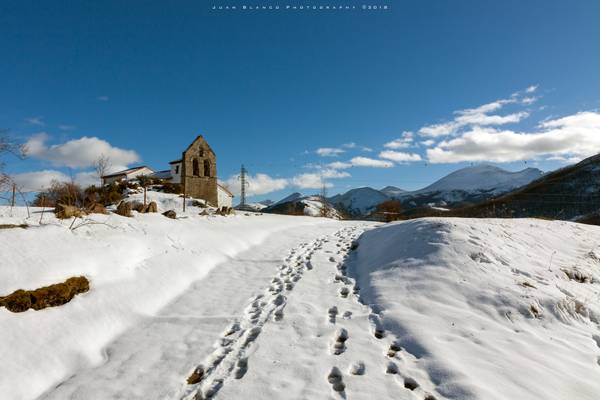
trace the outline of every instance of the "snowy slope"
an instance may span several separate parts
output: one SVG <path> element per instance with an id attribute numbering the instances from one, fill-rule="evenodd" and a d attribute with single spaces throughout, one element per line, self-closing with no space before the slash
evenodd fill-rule
<path id="1" fill-rule="evenodd" d="M 375 209 L 377 205 L 387 200 L 389 197 L 380 191 L 367 187 L 352 189 L 345 193 L 334 196 L 328 199 L 333 205 L 340 206 L 347 211 L 352 215 L 367 215 Z"/>
<path id="2" fill-rule="evenodd" d="M 302 196 L 298 193 L 295 193 L 274 204 L 261 210 L 267 213 L 270 213 L 286 215 L 302 215 L 316 217 L 324 216 L 329 218 L 340 219 L 343 217 L 338 210 L 329 202 L 318 196 Z"/>
<path id="3" fill-rule="evenodd" d="M 297 192 L 295 192 L 278 201 L 273 204 L 272 205 L 272 206 L 285 203 L 294 201 L 299 199 L 303 197 L 301 193 Z"/>
<path id="4" fill-rule="evenodd" d="M 303 227 L 335 226 L 340 223 L 329 219 L 247 214 L 225 217 L 198 215 L 201 209 L 188 204 L 187 212 L 174 221 L 159 214 L 134 214 L 133 219 L 114 215 L 91 215 L 86 221 L 94 223 L 79 226 L 81 220 L 75 223 L 76 230 L 69 230 L 72 220 L 57 221 L 47 210 L 41 226 L 39 222 L 41 209 L 32 208 L 32 217 L 28 218 L 24 208 L 0 207 L 0 224 L 25 222 L 33 226 L 26 229 L 0 229 L 0 296 L 20 288 L 33 289 L 62 281 L 71 276 L 85 275 L 91 281 L 91 290 L 63 306 L 15 314 L 0 307 L 0 351 L 3 361 L 0 367 L 0 398 L 13 400 L 32 399 L 82 368 L 100 364 L 108 357 L 102 350 L 112 339 L 128 328 L 152 316 L 219 264 L 265 240 L 286 240 L 286 235 L 278 237 L 276 232 Z M 181 206 L 182 198 L 162 193 L 148 192 L 149 200 L 157 200 L 160 211 Z"/>
<path id="5" fill-rule="evenodd" d="M 401 194 L 406 192 L 407 191 L 394 186 L 386 186 L 379 191 L 389 197 L 396 197 L 400 195 Z"/>
<path id="6" fill-rule="evenodd" d="M 486 191 L 491 191 L 495 193 L 505 192 L 525 185 L 542 176 L 542 171 L 535 168 L 529 168 L 516 172 L 510 172 L 495 166 L 486 164 L 463 168 L 453 172 L 424 188 L 410 193 L 410 195 L 442 191 L 465 191 L 469 192 Z"/>
<path id="7" fill-rule="evenodd" d="M 422 389 L 440 399 L 598 399 L 600 394 L 600 304 L 600 228 L 565 222 L 530 219 L 489 220 L 483 219 L 440 219 L 415 220 L 387 225 L 367 232 L 360 238 L 358 250 L 349 262 L 350 275 L 358 279 L 362 301 L 373 308 L 373 321 L 378 321 L 388 342 L 397 340 L 402 350 L 390 361 L 398 367 L 398 376 L 419 386 L 414 393 Z"/>

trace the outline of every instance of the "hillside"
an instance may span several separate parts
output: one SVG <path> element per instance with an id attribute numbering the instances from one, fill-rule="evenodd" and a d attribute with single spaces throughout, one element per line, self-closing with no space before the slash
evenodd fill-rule
<path id="1" fill-rule="evenodd" d="M 589 214 L 597 212 L 600 208 L 600 155 L 596 155 L 578 163 L 547 174 L 524 187 L 492 200 L 452 212 L 456 216 L 497 217 L 541 217 L 567 220 L 584 217 Z"/>
<path id="2" fill-rule="evenodd" d="M 377 205 L 385 201 L 389 198 L 386 194 L 382 192 L 369 187 L 364 187 L 362 188 L 353 189 L 343 194 L 339 194 L 328 199 L 330 203 L 344 211 L 351 216 L 357 216 L 368 215 L 375 209 Z"/>
<path id="3" fill-rule="evenodd" d="M 360 237 L 358 249 L 348 262 L 350 276 L 357 279 L 362 302 L 372 306 L 374 326 L 382 326 L 386 343 L 397 342 L 400 356 L 389 358 L 389 363 L 395 365 L 399 379 L 412 384 L 414 397 L 423 399 L 428 392 L 438 399 L 536 400 L 541 399 L 563 399 L 596 400 L 600 391 L 599 369 L 600 357 L 600 306 L 596 300 L 600 295 L 600 254 L 597 250 L 600 228 L 565 222 L 527 219 L 515 220 L 430 218 L 390 224 L 368 231 Z M 382 368 L 378 365 L 370 371 L 375 374 Z M 375 394 L 372 398 L 393 398 Z M 350 339 L 356 333 L 349 331 Z"/>
<path id="4" fill-rule="evenodd" d="M 319 217 L 324 217 L 336 219 L 342 219 L 343 215 L 339 210 L 334 207 L 331 203 L 319 196 L 301 196 L 300 193 L 295 193 L 261 210 L 262 212 L 274 214 Z"/>
<path id="5" fill-rule="evenodd" d="M 434 205 L 434 206 L 451 207 L 481 202 L 523 186 L 544 175 L 539 169 L 529 168 L 515 172 L 510 172 L 498 167 L 484 164 L 460 169 L 449 174 L 430 185 L 420 190 L 403 193 L 398 197 L 406 208 L 413 208 Z"/>

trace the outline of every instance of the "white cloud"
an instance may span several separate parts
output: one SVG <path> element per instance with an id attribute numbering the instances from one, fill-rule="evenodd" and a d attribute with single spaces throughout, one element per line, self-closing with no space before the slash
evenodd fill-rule
<path id="1" fill-rule="evenodd" d="M 335 169 L 324 169 L 319 173 L 324 177 L 322 178 L 336 179 L 350 177 L 351 175 L 347 172 L 341 172 Z"/>
<path id="2" fill-rule="evenodd" d="M 366 146 L 362 146 L 361 149 L 362 151 L 367 152 L 371 152 L 374 150 L 371 148 Z"/>
<path id="3" fill-rule="evenodd" d="M 38 116 L 39 117 L 32 117 L 26 118 L 26 122 L 32 125 L 43 126 L 45 125 L 45 121 L 44 123 L 43 118 Z"/>
<path id="4" fill-rule="evenodd" d="M 135 151 L 118 148 L 111 145 L 107 141 L 94 137 L 84 137 L 67 141 L 68 142 L 48 146 L 46 143 L 49 137 L 46 133 L 40 133 L 31 137 L 26 144 L 28 156 L 49 161 L 55 165 L 60 166 L 66 166 L 74 168 L 83 168 L 91 166 L 102 155 L 108 157 L 112 165 L 127 165 L 139 161 L 140 157 Z"/>
<path id="5" fill-rule="evenodd" d="M 384 151 L 379 154 L 379 157 L 399 163 L 413 162 L 420 161 L 421 157 L 419 154 L 413 153 L 400 152 L 388 150 L 389 151 Z"/>
<path id="6" fill-rule="evenodd" d="M 43 170 L 41 171 L 29 172 L 16 174 L 12 177 L 19 188 L 24 192 L 36 192 L 48 188 L 53 180 L 62 181 L 66 181 L 70 180 L 69 176 L 59 171 L 53 170 Z"/>
<path id="7" fill-rule="evenodd" d="M 347 169 L 352 167 L 353 166 L 352 163 L 348 162 L 341 162 L 337 161 L 339 162 L 335 162 L 327 164 L 327 167 L 334 169 Z"/>
<path id="8" fill-rule="evenodd" d="M 53 181 L 66 182 L 73 181 L 85 188 L 91 185 L 99 185 L 99 178 L 94 171 L 79 172 L 72 177 L 60 171 L 54 170 L 43 170 L 37 171 L 16 174 L 11 176 L 21 191 L 26 192 L 38 192 L 47 189 Z"/>
<path id="9" fill-rule="evenodd" d="M 334 162 L 327 164 L 327 168 L 334 170 L 340 170 L 347 169 L 353 167 L 362 167 L 385 168 L 389 168 L 393 167 L 393 163 L 389 161 L 382 160 L 359 156 L 344 162 Z"/>
<path id="10" fill-rule="evenodd" d="M 350 160 L 351 166 L 364 167 L 385 168 L 389 168 L 393 167 L 393 163 L 388 161 L 376 159 L 365 157 L 355 157 Z"/>
<path id="11" fill-rule="evenodd" d="M 352 149 L 357 147 L 356 143 L 352 142 L 347 143 L 343 144 L 342 143 L 342 147 L 350 149 Z"/>
<path id="12" fill-rule="evenodd" d="M 295 176 L 291 180 L 291 185 L 298 188 L 303 189 L 311 189 L 324 187 L 330 187 L 333 185 L 330 183 L 325 181 L 324 177 L 318 173 L 306 173 Z"/>
<path id="13" fill-rule="evenodd" d="M 426 125 L 419 129 L 419 134 L 423 136 L 434 137 L 446 136 L 457 133 L 462 129 L 477 126 L 496 126 L 517 123 L 528 117 L 529 113 L 525 111 L 516 112 L 505 115 L 493 114 L 499 111 L 507 104 L 517 104 L 528 105 L 538 100 L 536 97 L 530 96 L 521 97 L 523 93 L 532 94 L 537 88 L 537 86 L 531 86 L 521 92 L 517 92 L 507 99 L 502 99 L 473 108 L 455 111 L 454 114 L 456 115 L 452 121 L 442 123 Z"/>
<path id="14" fill-rule="evenodd" d="M 431 139 L 429 139 L 427 140 L 421 141 L 420 144 L 422 144 L 424 146 L 428 147 L 433 145 L 434 143 L 435 145 L 435 141 Z"/>
<path id="15" fill-rule="evenodd" d="M 533 85 L 526 88 L 525 92 L 528 93 L 532 93 L 536 91 L 538 87 L 538 85 Z"/>
<path id="16" fill-rule="evenodd" d="M 334 157 L 339 155 L 345 152 L 345 150 L 338 148 L 320 148 L 316 150 L 316 152 L 319 156 L 326 157 Z"/>
<path id="17" fill-rule="evenodd" d="M 385 149 L 386 148 L 395 149 L 406 148 L 412 146 L 413 146 L 413 133 L 408 131 L 404 131 L 401 137 L 393 140 L 384 144 Z"/>
<path id="18" fill-rule="evenodd" d="M 104 96 L 98 96 L 97 99 L 98 101 L 102 101 L 104 102 L 109 101 L 109 98 L 110 97 L 102 95 Z"/>
<path id="19" fill-rule="evenodd" d="M 289 185 L 288 180 L 283 178 L 273 178 L 266 174 L 259 173 L 255 175 L 247 175 L 246 177 L 248 184 L 246 191 L 247 195 L 251 196 L 264 194 L 284 189 Z M 239 195 L 241 189 L 239 175 L 233 175 L 224 183 L 234 195 Z"/>
<path id="20" fill-rule="evenodd" d="M 581 112 L 566 117 L 545 121 L 539 124 L 539 130 L 531 132 L 517 132 L 509 130 L 500 130 L 489 127 L 474 127 L 455 138 L 438 143 L 436 147 L 427 150 L 427 157 L 431 163 L 448 163 L 466 161 L 479 161 L 508 162 L 540 158 L 573 160 L 587 157 L 600 152 L 600 113 L 594 112 Z"/>

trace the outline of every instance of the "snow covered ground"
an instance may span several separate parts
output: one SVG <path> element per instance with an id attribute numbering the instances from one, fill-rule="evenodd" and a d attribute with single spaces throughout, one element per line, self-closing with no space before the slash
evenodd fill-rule
<path id="1" fill-rule="evenodd" d="M 97 216 L 109 225 L 88 225 L 70 232 L 67 221 L 46 220 L 46 226 L 0 231 L 0 295 L 20 287 L 33 288 L 83 273 L 91 279 L 92 290 L 61 307 L 15 314 L 0 308 L 0 393 L 10 399 L 322 399 L 598 399 L 600 392 L 600 287 L 600 228 L 572 223 L 529 219 L 517 220 L 434 218 L 387 224 L 272 215 L 243 214 L 232 217 L 206 217 L 190 206 L 186 218 L 173 221 L 159 215 Z M 8 217 L 8 209 L 0 209 L 0 222 L 22 222 L 23 216 Z M 185 382 L 195 370 L 195 384 Z"/>
<path id="2" fill-rule="evenodd" d="M 359 250 L 349 262 L 350 275 L 357 278 L 363 302 L 373 305 L 374 316 L 385 327 L 387 342 L 397 341 L 402 350 L 393 361 L 398 366 L 399 376 L 412 379 L 423 389 L 438 398 L 473 399 L 600 399 L 600 228 L 572 223 L 531 219 L 497 220 L 445 219 L 439 218 L 392 224 L 368 232 L 361 238 Z"/>
<path id="3" fill-rule="evenodd" d="M 266 241 L 280 243 L 278 251 L 266 258 L 283 257 L 284 251 L 314 236 L 333 232 L 343 226 L 341 222 L 319 218 L 293 217 L 244 213 L 227 217 L 199 216 L 199 208 L 188 206 L 187 214 L 174 221 L 159 214 L 135 214 L 132 219 L 113 214 L 89 216 L 89 221 L 94 222 L 70 231 L 71 220 L 58 221 L 46 210 L 42 225 L 38 225 L 41 209 L 32 209 L 32 217 L 28 219 L 24 208 L 0 207 L 0 223 L 28 223 L 34 225 L 26 229 L 0 229 L 0 295 L 6 295 L 19 288 L 30 289 L 64 281 L 67 277 L 85 275 L 91 281 L 91 290 L 63 306 L 15 314 L 0 308 L 0 353 L 3 361 L 0 366 L 0 397 L 14 400 L 35 398 L 53 386 L 87 368 L 104 363 L 110 358 L 105 347 L 116 337 L 127 329 L 145 322 L 208 274 L 213 268 Z M 159 193 L 149 192 L 149 200 L 159 200 L 159 210 L 163 211 L 182 200 Z M 209 284 L 227 286 L 227 279 Z"/>

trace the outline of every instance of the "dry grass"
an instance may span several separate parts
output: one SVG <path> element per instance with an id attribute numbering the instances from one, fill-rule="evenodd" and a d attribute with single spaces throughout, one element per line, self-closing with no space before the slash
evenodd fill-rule
<path id="1" fill-rule="evenodd" d="M 47 286 L 33 290 L 26 290 L 20 289 L 4 297 L 0 297 L 0 306 L 3 306 L 12 312 L 24 312 L 31 308 L 35 310 L 40 310 L 49 307 L 59 306 L 67 303 L 72 300 L 75 295 L 89 291 L 89 281 L 84 276 L 79 277 L 71 277 L 64 282 Z"/>
<path id="2" fill-rule="evenodd" d="M 0 224 L 0 229 L 7 229 L 20 228 L 25 229 L 29 226 L 26 224 Z"/>

